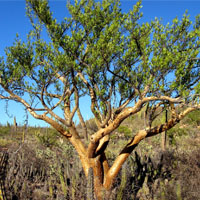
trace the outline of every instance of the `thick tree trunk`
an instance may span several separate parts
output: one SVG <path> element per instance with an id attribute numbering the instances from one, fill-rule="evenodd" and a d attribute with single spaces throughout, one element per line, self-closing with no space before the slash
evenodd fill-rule
<path id="1" fill-rule="evenodd" d="M 68 131 L 64 130 L 58 123 L 49 118 L 46 118 L 47 121 L 63 135 L 69 140 L 76 150 L 80 158 L 86 177 L 91 176 L 91 173 L 89 173 L 92 169 L 92 177 L 93 181 L 91 185 L 93 185 L 90 191 L 92 192 L 95 191 L 95 194 L 98 200 L 106 199 L 105 194 L 110 191 L 115 178 L 119 172 L 122 166 L 132 152 L 139 143 L 144 138 L 153 136 L 163 132 L 171 128 L 177 124 L 186 114 L 194 110 L 194 108 L 189 108 L 175 117 L 173 117 L 166 122 L 158 126 L 144 130 L 139 131 L 127 144 L 122 150 L 121 152 L 117 157 L 112 166 L 109 168 L 108 162 L 104 152 L 108 144 L 109 140 L 109 134 L 118 127 L 125 117 L 124 114 L 120 114 L 121 118 L 118 118 L 112 123 L 107 127 L 101 129 L 94 134 L 88 147 L 86 148 L 78 134 L 74 125 L 68 128 Z M 136 109 L 132 110 L 131 108 L 131 113 L 137 111 Z M 131 114 L 129 112 L 130 110 L 125 110 L 128 112 L 127 115 Z"/>

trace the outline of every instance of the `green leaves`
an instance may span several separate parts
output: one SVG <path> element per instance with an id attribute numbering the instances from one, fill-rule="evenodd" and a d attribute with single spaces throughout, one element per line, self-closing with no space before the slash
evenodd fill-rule
<path id="1" fill-rule="evenodd" d="M 112 102 L 115 95 L 119 97 L 118 103 L 120 104 L 130 98 L 137 100 L 145 90 L 147 96 L 157 96 L 161 95 L 176 96 L 187 96 L 199 92 L 199 74 L 200 70 L 199 66 L 200 34 L 200 16 L 196 16 L 196 21 L 192 24 L 187 13 L 184 14 L 181 20 L 177 18 L 165 25 L 156 17 L 154 21 L 141 23 L 139 19 L 143 16 L 140 10 L 142 1 L 138 1 L 128 13 L 122 13 L 120 6 L 120 2 L 112 0 L 97 2 L 93 0 L 82 0 L 67 4 L 67 8 L 71 16 L 65 18 L 60 22 L 53 18 L 47 1 L 31 0 L 27 0 L 27 14 L 33 26 L 33 30 L 28 35 L 26 42 L 22 42 L 18 37 L 12 46 L 6 49 L 6 59 L 1 58 L 0 66 L 1 84 L 15 91 L 16 88 L 26 91 L 40 93 L 43 87 L 50 90 L 60 95 L 67 90 L 69 95 L 73 94 L 75 87 L 78 91 L 78 95 L 91 95 L 91 90 L 93 91 L 96 101 L 94 105 L 104 112 L 108 109 L 108 102 Z M 42 31 L 47 31 L 50 38 L 49 43 L 42 38 Z"/>
<path id="2" fill-rule="evenodd" d="M 165 83 L 168 82 L 168 90 L 175 95 L 174 91 L 178 95 L 182 95 L 192 91 L 190 86 L 193 85 L 193 81 L 198 77 L 196 69 L 193 68 L 196 62 L 192 59 L 198 57 L 200 47 L 198 43 L 199 37 L 196 29 L 192 29 L 188 14 L 184 14 L 182 19 L 175 18 L 171 26 L 168 23 L 166 26 L 162 25 L 160 21 L 156 19 L 153 23 L 154 33 L 152 43 L 152 48 L 153 56 L 151 59 L 152 70 L 154 71 L 155 76 L 158 76 L 158 73 L 164 77 L 157 79 L 157 81 L 163 79 Z M 167 75 L 171 74 L 169 78 Z M 168 79 L 170 78 L 170 82 Z"/>

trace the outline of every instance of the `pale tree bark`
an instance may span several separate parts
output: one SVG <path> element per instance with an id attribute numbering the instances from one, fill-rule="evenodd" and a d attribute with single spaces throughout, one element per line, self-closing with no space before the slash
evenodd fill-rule
<path id="1" fill-rule="evenodd" d="M 196 109 L 187 104 L 180 98 L 175 98 L 162 95 L 163 94 L 172 95 L 176 94 L 180 96 L 185 89 L 174 89 L 181 84 L 182 79 L 191 82 L 182 85 L 192 94 L 199 80 L 198 73 L 198 69 L 199 63 L 195 62 L 198 55 L 199 43 L 197 42 L 199 37 L 196 23 L 192 32 L 185 32 L 189 27 L 189 23 L 184 22 L 189 19 L 184 17 L 178 24 L 183 25 L 183 30 L 179 30 L 180 27 L 174 22 L 174 28 L 182 34 L 177 35 L 172 33 L 172 28 L 165 28 L 160 22 L 152 23 L 147 23 L 140 26 L 137 21 L 140 17 L 139 10 L 140 2 L 137 3 L 132 11 L 124 15 L 118 8 L 118 3 L 114 4 L 110 1 L 105 7 L 100 5 L 94 5 L 95 1 L 84 1 L 73 6 L 69 4 L 69 10 L 72 16 L 69 21 L 65 20 L 61 23 L 57 23 L 50 11 L 50 9 L 46 1 L 39 1 L 27 0 L 29 18 L 34 22 L 33 17 L 37 16 L 42 25 L 44 24 L 52 42 L 56 44 L 55 47 L 47 51 L 50 56 L 37 54 L 43 62 L 41 66 L 49 66 L 46 68 L 51 69 L 47 74 L 52 76 L 62 83 L 63 93 L 56 96 L 47 91 L 48 87 L 48 82 L 54 84 L 55 79 L 51 82 L 51 77 L 40 78 L 44 81 L 42 90 L 38 95 L 44 108 L 35 110 L 26 102 L 21 98 L 10 91 L 5 86 L 4 90 L 11 96 L 5 97 L 0 94 L 0 98 L 7 99 L 12 99 L 22 103 L 34 118 L 46 121 L 48 123 L 69 140 L 76 150 L 80 158 L 86 177 L 88 176 L 89 171 L 93 170 L 95 192 L 98 199 L 102 199 L 102 193 L 104 189 L 110 190 L 114 181 L 122 166 L 132 152 L 136 147 L 144 138 L 153 136 L 164 132 L 175 126 L 186 114 Z M 109 166 L 105 151 L 108 145 L 111 133 L 118 128 L 125 119 L 141 111 L 145 104 L 151 104 L 152 102 L 158 105 L 167 103 L 171 109 L 171 115 L 168 120 L 157 126 L 153 127 L 151 122 L 136 133 L 121 151 L 114 162 L 112 166 Z M 90 108 L 97 124 L 98 130 L 92 134 L 88 146 L 87 133 L 87 128 L 79 108 L 79 100 L 81 95 L 90 97 Z M 87 141 L 84 143 L 79 134 L 73 121 L 76 113 L 84 130 Z M 52 111 L 60 105 L 63 106 L 64 116 L 63 118 L 57 115 Z M 45 101 L 45 96 L 59 99 L 57 104 L 52 106 Z M 174 104 L 181 105 L 185 105 L 186 109 L 178 114 L 175 112 Z M 190 77 L 180 73 L 184 61 Z M 174 80 L 170 83 L 166 78 L 170 74 L 175 74 Z M 113 96 L 119 96 L 118 106 L 112 102 Z M 166 52 L 170 55 L 174 54 L 174 58 L 170 61 L 166 60 Z M 91 19 L 96 19 L 87 24 L 88 17 L 87 14 L 91 15 Z M 170 47 L 174 45 L 181 50 L 176 52 Z M 162 149 L 165 149 L 165 141 L 166 134 L 164 133 Z M 167 37 L 167 29 L 172 40 L 164 41 Z M 156 52 L 159 50 L 158 55 L 149 56 L 151 52 Z M 104 14 L 108 15 L 105 21 L 101 19 Z M 162 42 L 159 42 L 160 34 L 163 34 Z M 36 83 L 41 86 L 40 79 L 36 79 Z M 86 12 L 87 9 L 99 12 Z M 45 112 L 42 114 L 37 114 L 39 110 Z M 109 24 L 114 25 L 107 30 Z M 134 106 L 128 108 L 133 102 Z M 90 27 L 101 27 L 96 29 Z M 194 36 L 190 38 L 190 33 Z M 153 40 L 150 40 L 151 36 L 153 36 Z M 153 63 L 151 67 L 147 65 Z M 159 28 L 163 27 L 163 31 Z M 40 40 L 40 33 L 38 37 Z"/>
<path id="2" fill-rule="evenodd" d="M 189 113 L 200 108 L 199 104 L 197 107 L 193 106 L 187 108 L 178 114 L 176 113 L 174 103 L 179 103 L 182 101 L 178 98 L 171 98 L 163 96 L 159 97 L 145 97 L 141 99 L 132 107 L 123 107 L 119 113 L 115 113 L 115 118 L 108 120 L 107 126 L 101 127 L 101 123 L 106 122 L 99 119 L 99 130 L 90 137 L 90 142 L 88 146 L 83 142 L 77 131 L 76 127 L 72 121 L 74 114 L 79 108 L 78 100 L 76 100 L 75 106 L 73 109 L 69 109 L 71 105 L 66 106 L 66 119 L 70 119 L 66 125 L 68 126 L 61 125 L 61 123 L 64 119 L 57 118 L 57 116 L 53 114 L 51 109 L 47 107 L 43 99 L 44 113 L 40 115 L 36 113 L 36 109 L 32 108 L 27 102 L 17 95 L 8 89 L 5 88 L 9 95 L 9 96 L 1 96 L 1 98 L 7 99 L 11 99 L 16 100 L 24 105 L 33 117 L 37 119 L 43 120 L 49 124 L 65 137 L 66 137 L 73 146 L 77 152 L 79 156 L 86 177 L 88 177 L 89 172 L 92 168 L 93 173 L 93 177 L 94 189 L 96 195 L 99 200 L 103 199 L 104 193 L 105 191 L 109 191 L 112 187 L 114 181 L 122 166 L 133 151 L 137 146 L 144 138 L 153 136 L 159 134 L 168 130 L 173 127 Z M 110 138 L 110 134 L 119 127 L 122 122 L 128 117 L 137 113 L 142 109 L 144 104 L 151 101 L 170 101 L 171 114 L 170 118 L 162 124 L 157 126 L 151 127 L 151 126 L 137 132 L 121 151 L 111 166 L 110 167 L 105 154 L 105 151 L 108 145 Z M 93 96 L 93 100 L 94 105 L 93 109 L 95 109 L 95 95 L 91 88 L 91 95 Z M 79 99 L 78 93 L 77 93 L 75 88 L 72 92 L 76 98 Z M 52 114 L 53 118 L 48 117 L 47 114 Z M 98 113 L 96 117 L 99 117 Z M 42 92 L 41 96 L 44 94 Z"/>

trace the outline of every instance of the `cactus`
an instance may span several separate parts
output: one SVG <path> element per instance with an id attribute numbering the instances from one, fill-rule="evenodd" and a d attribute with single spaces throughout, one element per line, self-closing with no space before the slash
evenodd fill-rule
<path id="1" fill-rule="evenodd" d="M 60 168 L 59 169 L 59 176 L 62 189 L 64 196 L 67 197 L 67 187 L 65 182 L 64 177 Z"/>
<path id="2" fill-rule="evenodd" d="M 10 124 L 7 120 L 7 127 L 10 128 Z"/>
<path id="3" fill-rule="evenodd" d="M 0 163 L 0 199 L 4 200 L 8 199 L 7 198 L 5 190 L 5 185 L 6 169 L 9 157 L 7 152 L 4 152 L 1 158 Z"/>
<path id="4" fill-rule="evenodd" d="M 54 194 L 53 189 L 51 178 L 51 176 L 48 181 L 49 191 L 50 196 L 53 200 L 53 192 Z"/>
<path id="5" fill-rule="evenodd" d="M 0 200 L 4 200 L 3 193 L 0 188 Z"/>
<path id="6" fill-rule="evenodd" d="M 23 130 L 22 135 L 22 143 L 24 143 L 25 137 L 25 132 Z"/>
<path id="7" fill-rule="evenodd" d="M 182 200 L 181 191 L 181 184 L 178 182 L 176 190 L 177 198 L 177 200 Z"/>
<path id="8" fill-rule="evenodd" d="M 117 200 L 120 200 L 124 198 L 122 198 L 123 196 L 123 191 L 125 187 L 126 183 L 126 168 L 124 167 L 122 168 L 121 177 L 121 182 L 119 190 L 117 196 Z"/>
<path id="9" fill-rule="evenodd" d="M 87 200 L 94 200 L 95 199 L 94 192 L 94 178 L 93 169 L 90 167 L 89 169 L 87 181 Z"/>
<path id="10" fill-rule="evenodd" d="M 17 126 L 16 117 L 14 117 L 13 125 L 14 127 L 14 132 L 17 132 Z"/>
<path id="11" fill-rule="evenodd" d="M 165 186 L 163 181 L 160 182 L 161 194 L 161 200 L 165 200 L 165 188 L 164 190 Z"/>
<path id="12" fill-rule="evenodd" d="M 73 200 L 77 199 L 75 197 L 75 193 L 76 189 L 75 191 L 76 186 L 75 188 L 76 184 L 76 178 L 74 177 L 72 177 L 72 200 Z"/>

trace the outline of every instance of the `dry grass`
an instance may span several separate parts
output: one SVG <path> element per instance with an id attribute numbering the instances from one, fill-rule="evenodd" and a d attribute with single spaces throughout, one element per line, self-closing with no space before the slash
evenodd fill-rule
<path id="1" fill-rule="evenodd" d="M 86 199 L 86 179 L 82 170 L 78 156 L 70 144 L 62 138 L 55 134 L 52 129 L 39 128 L 29 127 L 25 136 L 24 144 L 22 141 L 22 135 L 23 127 L 19 128 L 17 132 L 13 132 L 11 127 L 6 127 L 0 126 L 0 146 L 8 147 L 9 157 L 9 161 L 5 175 L 5 183 L 8 199 L 39 199 L 43 200 L 58 199 L 60 200 L 65 199 Z M 163 199 L 195 200 L 200 199 L 199 188 L 200 182 L 200 130 L 197 122 L 191 122 L 191 117 L 185 119 L 183 123 L 175 127 L 169 135 L 173 133 L 173 139 L 175 143 L 169 143 L 168 149 L 164 154 L 160 149 L 160 136 L 149 138 L 141 142 L 136 149 L 137 153 L 133 153 L 126 163 L 116 179 L 113 189 L 110 195 L 110 200 L 121 199 L 125 200 L 134 199 L 148 200 Z M 126 134 L 120 133 L 121 137 L 115 136 L 111 136 L 111 141 L 108 149 L 106 153 L 111 163 L 126 143 L 129 132 Z M 132 131 L 132 135 L 144 125 L 140 118 L 142 116 L 135 116 L 137 117 L 128 119 L 121 125 Z M 95 128 L 95 124 L 92 119 L 88 124 L 91 134 Z M 48 132 L 52 136 L 51 140 L 47 139 Z"/>

